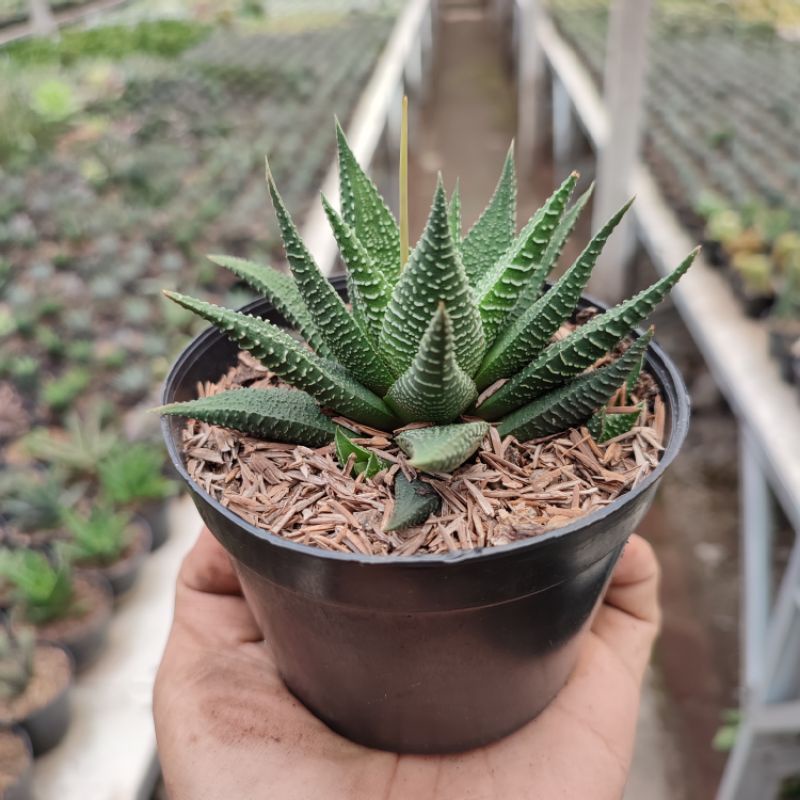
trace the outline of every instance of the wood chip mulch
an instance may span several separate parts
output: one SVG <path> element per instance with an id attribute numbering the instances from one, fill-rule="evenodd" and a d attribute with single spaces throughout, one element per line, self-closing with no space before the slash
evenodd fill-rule
<path id="1" fill-rule="evenodd" d="M 638 400 L 647 399 L 638 425 L 631 432 L 599 445 L 584 427 L 547 438 L 521 443 L 508 436 L 502 440 L 493 426 L 475 457 L 450 475 L 418 475 L 431 484 L 443 500 L 440 512 L 420 526 L 390 533 L 383 530 L 393 507 L 393 481 L 400 470 L 409 478 L 418 476 L 386 433 L 339 419 L 362 434 L 356 441 L 393 465 L 370 480 L 345 474 L 339 464 L 332 444 L 319 448 L 268 442 L 194 420 L 185 422 L 183 447 L 188 471 L 197 484 L 249 523 L 293 541 L 332 551 L 377 555 L 439 554 L 479 547 L 494 547 L 527 538 L 563 525 L 605 506 L 640 483 L 656 466 L 664 446 L 665 406 L 650 380 L 643 380 L 632 398 L 617 398 L 626 411 Z M 242 386 L 261 388 L 281 385 L 279 380 L 244 352 L 237 363 L 219 382 L 198 385 L 199 397 Z"/>

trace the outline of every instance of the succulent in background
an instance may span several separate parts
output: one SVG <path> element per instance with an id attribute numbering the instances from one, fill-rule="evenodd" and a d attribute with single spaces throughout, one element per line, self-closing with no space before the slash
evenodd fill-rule
<path id="1" fill-rule="evenodd" d="M 71 367 L 58 377 L 47 380 L 44 384 L 42 390 L 42 399 L 47 407 L 54 413 L 59 413 L 69 410 L 77 399 L 88 387 L 91 382 L 91 372 L 84 367 Z"/>
<path id="2" fill-rule="evenodd" d="M 5 549 L 0 551 L 0 577 L 6 580 L 13 588 L 15 598 L 21 607 L 24 618 L 31 624 L 40 625 L 68 616 L 74 611 L 74 591 L 71 564 L 60 552 L 51 561 L 45 554 L 33 550 L 21 549 L 15 550 Z"/>
<path id="3" fill-rule="evenodd" d="M 108 456 L 115 446 L 119 436 L 118 432 L 104 423 L 102 410 L 99 403 L 81 416 L 75 411 L 67 415 L 63 432 L 42 428 L 36 429 L 24 439 L 24 445 L 26 450 L 32 457 L 63 469 L 70 476 L 84 477 L 96 475 L 101 461 Z"/>
<path id="4" fill-rule="evenodd" d="M 82 495 L 84 487 L 78 485 L 67 487 L 62 474 L 53 470 L 43 474 L 33 470 L 17 470 L 0 474 L 0 500 L 2 515 L 14 528 L 24 533 L 32 534 L 58 530 L 61 525 L 64 511 L 74 505 Z"/>
<path id="5" fill-rule="evenodd" d="M 104 496 L 114 504 L 127 507 L 143 502 L 163 500 L 173 495 L 176 489 L 175 483 L 163 475 L 164 457 L 161 448 L 145 443 L 117 445 L 99 464 L 99 477 Z"/>
<path id="6" fill-rule="evenodd" d="M 462 414 L 497 423 L 500 434 L 523 440 L 547 436 L 587 421 L 640 366 L 651 333 L 644 335 L 602 367 L 593 370 L 594 364 L 624 341 L 690 267 L 695 250 L 675 270 L 639 294 L 553 341 L 553 336 L 572 315 L 603 246 L 628 209 L 628 202 L 594 237 L 568 270 L 550 287 L 545 283 L 590 193 L 568 205 L 579 176 L 571 174 L 518 234 L 515 229 L 516 179 L 510 152 L 494 195 L 473 228 L 462 238 L 458 192 L 448 201 L 440 178 L 425 229 L 405 264 L 401 257 L 401 230 L 374 185 L 355 160 L 342 132 L 338 127 L 341 214 L 323 198 L 323 205 L 347 270 L 351 309 L 323 275 L 304 244 L 268 170 L 268 184 L 292 275 L 235 258 L 211 257 L 266 297 L 307 342 L 309 347 L 273 323 L 174 292 L 165 293 L 172 301 L 211 322 L 296 390 L 240 389 L 162 408 L 161 413 L 190 417 L 271 439 L 315 446 L 334 439 L 337 431 L 322 407 L 352 420 L 387 432 L 409 423 L 432 423 L 436 427 L 400 434 L 395 441 L 423 471 L 452 471 L 473 454 L 480 441 L 461 419 Z"/>
<path id="7" fill-rule="evenodd" d="M 110 508 L 103 505 L 95 505 L 88 514 L 80 514 L 73 511 L 67 511 L 64 516 L 65 525 L 71 536 L 70 540 L 64 544 L 64 550 L 72 562 L 79 565 L 105 566 L 114 562 L 121 556 L 130 542 L 130 517 L 127 513 L 114 511 Z"/>
<path id="8" fill-rule="evenodd" d="M 30 627 L 24 627 L 14 630 L 9 623 L 5 622 L 0 629 L 0 700 L 9 701 L 21 695 L 29 684 L 34 672 L 34 658 L 36 642 L 35 632 Z"/>

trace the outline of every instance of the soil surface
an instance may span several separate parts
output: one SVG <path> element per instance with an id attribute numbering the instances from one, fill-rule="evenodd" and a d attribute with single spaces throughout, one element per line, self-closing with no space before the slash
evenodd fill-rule
<path id="1" fill-rule="evenodd" d="M 0 792 L 14 787 L 30 766 L 32 758 L 28 745 L 22 737 L 10 731 L 0 731 Z"/>
<path id="2" fill-rule="evenodd" d="M 57 647 L 46 645 L 37 645 L 34 657 L 33 674 L 25 690 L 17 696 L 7 700 L 0 700 L 0 724 L 11 725 L 21 721 L 32 713 L 44 708 L 63 692 L 70 683 L 72 671 L 70 658 L 66 652 Z"/>
<path id="3" fill-rule="evenodd" d="M 622 387 L 610 404 L 638 413 L 637 424 L 628 432 L 600 443 L 583 426 L 521 443 L 489 426 L 474 455 L 451 473 L 417 473 L 391 435 L 336 417 L 333 421 L 360 434 L 351 441 L 380 464 L 370 478 L 355 468 L 355 454 L 342 466 L 334 442 L 316 448 L 261 440 L 197 420 L 188 419 L 183 430 L 183 453 L 191 479 L 248 523 L 288 539 L 327 550 L 378 555 L 440 554 L 457 550 L 498 546 L 528 538 L 573 522 L 603 508 L 641 483 L 659 463 L 669 413 L 651 377 L 644 372 L 630 398 Z M 219 382 L 203 384 L 200 395 L 209 396 L 234 389 L 264 389 L 277 386 L 280 379 L 244 352 Z M 401 526 L 394 519 L 400 479 L 415 483 L 415 492 L 438 498 L 438 505 L 421 524 Z M 424 428 L 425 424 L 415 423 L 395 432 Z"/>

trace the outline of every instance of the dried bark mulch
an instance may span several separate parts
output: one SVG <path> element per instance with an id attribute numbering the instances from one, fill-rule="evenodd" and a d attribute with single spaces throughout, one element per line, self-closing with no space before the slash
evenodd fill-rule
<path id="1" fill-rule="evenodd" d="M 664 438 L 665 406 L 647 375 L 631 398 L 618 398 L 628 411 L 638 400 L 646 400 L 638 425 L 629 433 L 599 445 L 584 427 L 523 444 L 508 436 L 502 441 L 494 426 L 473 458 L 450 475 L 417 474 L 387 434 L 340 418 L 340 422 L 362 433 L 356 441 L 393 465 L 371 479 L 344 473 L 337 460 L 333 444 L 318 448 L 269 442 L 190 419 L 183 430 L 183 449 L 189 474 L 198 485 L 249 523 L 293 541 L 332 551 L 378 555 L 438 554 L 479 547 L 494 547 L 527 538 L 569 523 L 607 505 L 640 483 L 657 465 Z M 390 533 L 382 530 L 393 509 L 393 480 L 401 470 L 408 478 L 419 477 L 429 482 L 443 500 L 441 510 L 420 526 Z M 242 386 L 263 388 L 280 385 L 280 381 L 245 352 L 240 354 L 239 363 L 217 382 L 198 385 L 198 397 Z"/>

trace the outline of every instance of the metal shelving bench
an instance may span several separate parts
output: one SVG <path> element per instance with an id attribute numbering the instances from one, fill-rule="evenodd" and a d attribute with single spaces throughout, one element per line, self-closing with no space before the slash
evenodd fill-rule
<path id="1" fill-rule="evenodd" d="M 701 258 L 673 292 L 674 301 L 719 386 L 735 414 L 739 428 L 742 603 L 741 614 L 741 725 L 719 789 L 718 800 L 751 800 L 775 797 L 784 777 L 800 771 L 800 525 L 800 406 L 792 389 L 782 381 L 769 355 L 765 326 L 744 317 L 724 279 Z M 675 267 L 694 245 L 664 199 L 648 169 L 636 158 L 640 114 L 641 86 L 630 77 L 645 72 L 645 49 L 630 42 L 646 40 L 648 0 L 614 0 L 607 52 L 622 53 L 626 63 L 607 67 L 603 97 L 575 51 L 562 37 L 537 0 L 497 0 L 498 17 L 512 17 L 521 96 L 518 147 L 532 151 L 541 142 L 543 126 L 552 123 L 556 164 L 580 127 L 596 152 L 600 175 L 604 164 L 623 164 L 613 200 L 603 205 L 617 207 L 621 198 L 636 194 L 635 227 L 628 235 L 640 239 L 660 275 Z M 780 586 L 772 586 L 774 500 L 778 501 L 795 532 L 795 543 Z M 552 121 L 544 119 L 543 86 L 549 80 L 552 86 Z M 626 80 L 626 91 L 619 92 L 613 81 Z M 619 273 L 610 280 L 620 285 Z M 613 121 L 607 109 L 615 108 Z"/>

